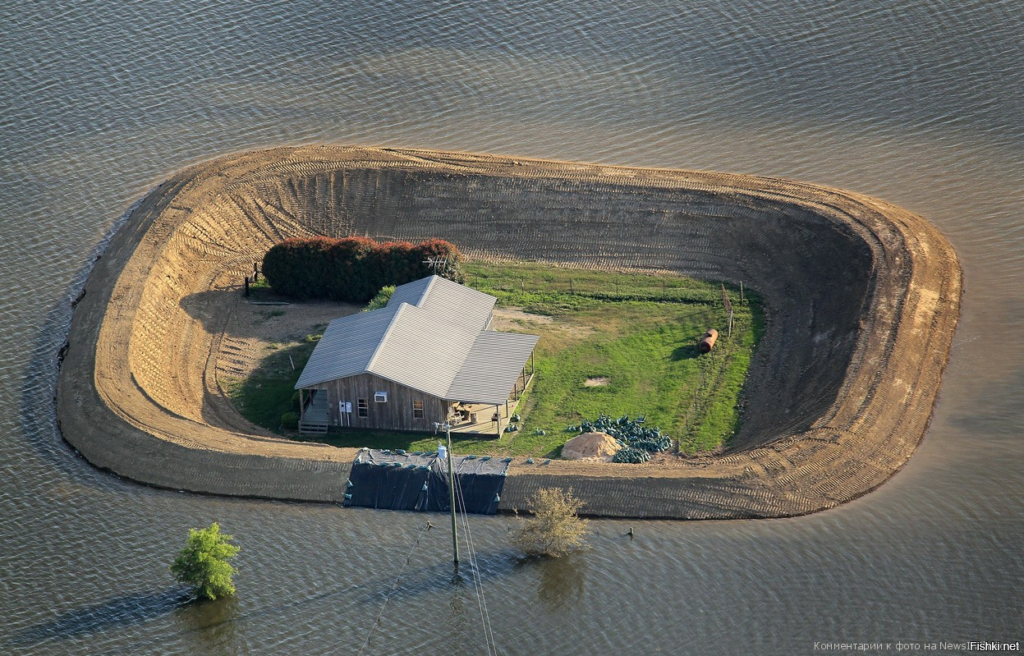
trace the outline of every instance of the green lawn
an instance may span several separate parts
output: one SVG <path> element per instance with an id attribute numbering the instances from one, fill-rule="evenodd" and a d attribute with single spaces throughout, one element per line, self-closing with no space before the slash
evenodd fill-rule
<path id="1" fill-rule="evenodd" d="M 253 423 L 278 433 L 285 433 L 281 428 L 281 417 L 284 412 L 298 411 L 298 402 L 295 396 L 294 385 L 326 326 L 315 326 L 312 333 L 299 343 L 281 347 L 275 344 L 268 348 L 259 368 L 247 379 L 225 378 L 220 381 L 229 397 L 241 414 Z M 289 355 L 295 364 L 295 371 L 291 366 Z"/>
<path id="2" fill-rule="evenodd" d="M 741 418 L 737 409 L 750 358 L 764 327 L 758 295 L 747 293 L 745 304 L 740 304 L 739 290 L 727 287 L 735 314 L 732 339 L 727 336 L 727 316 L 723 307 L 721 285 L 670 274 L 644 275 L 575 270 L 534 263 L 494 264 L 471 261 L 465 265 L 468 285 L 496 296 L 500 307 L 512 307 L 551 318 L 551 322 L 520 321 L 518 330 L 540 335 L 536 354 L 537 374 L 518 411 L 524 418 L 520 432 L 505 434 L 500 440 L 453 437 L 456 452 L 501 455 L 557 456 L 563 443 L 574 435 L 565 428 L 604 413 L 614 416 L 643 414 L 649 424 L 679 440 L 680 450 L 687 453 L 713 450 L 723 445 L 737 429 Z M 270 354 L 259 371 L 246 381 L 235 381 L 228 389 L 243 415 L 255 423 L 279 432 L 281 414 L 291 409 L 292 387 L 298 376 L 287 363 L 290 354 L 300 371 L 315 343 L 311 340 Z M 367 431 L 339 431 L 319 440 L 340 446 L 368 446 L 426 451 L 436 449 L 437 437 L 419 434 Z M 700 356 L 695 345 L 705 330 L 714 326 L 722 335 L 712 353 Z"/>

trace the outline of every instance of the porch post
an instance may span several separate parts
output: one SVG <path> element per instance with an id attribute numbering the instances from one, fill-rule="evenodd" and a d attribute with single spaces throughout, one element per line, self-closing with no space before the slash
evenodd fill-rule
<path id="1" fill-rule="evenodd" d="M 300 396 L 300 421 L 304 421 L 304 413 L 305 409 L 303 401 L 304 401 L 304 395 L 303 397 L 304 388 L 299 388 Z"/>

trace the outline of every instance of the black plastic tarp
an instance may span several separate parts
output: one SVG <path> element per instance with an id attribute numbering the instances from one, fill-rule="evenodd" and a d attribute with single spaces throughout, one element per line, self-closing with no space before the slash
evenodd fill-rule
<path id="1" fill-rule="evenodd" d="M 445 512 L 450 510 L 447 461 L 437 457 L 437 453 L 417 454 L 385 450 L 367 450 L 360 452 L 353 464 L 344 505 L 382 509 Z M 507 460 L 486 457 L 458 456 L 453 458 L 457 490 L 457 510 L 478 514 L 495 514 L 509 464 Z"/>

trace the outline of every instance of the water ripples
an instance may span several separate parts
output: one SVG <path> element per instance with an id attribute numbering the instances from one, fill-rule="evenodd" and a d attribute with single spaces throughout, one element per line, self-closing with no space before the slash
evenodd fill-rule
<path id="1" fill-rule="evenodd" d="M 443 148 L 625 164 L 728 170 L 799 178 L 871 193 L 921 212 L 948 234 L 962 257 L 969 289 L 937 416 L 921 450 L 892 482 L 841 509 L 802 519 L 744 523 L 597 522 L 592 551 L 559 562 L 519 562 L 506 548 L 507 519 L 473 519 L 496 636 L 504 653 L 717 652 L 772 654 L 808 651 L 815 640 L 961 638 L 1016 629 L 1013 582 L 1024 576 L 1018 545 L 1024 520 L 1018 399 L 1024 387 L 1023 305 L 1017 300 L 1024 275 L 1024 194 L 1021 187 L 1024 99 L 1024 17 L 1012 3 L 833 3 L 824 5 L 543 2 L 364 3 L 278 2 L 252 7 L 222 0 L 202 5 L 146 2 L 18 5 L 0 26 L 0 230 L 0 354 L 0 477 L 2 555 L 0 651 L 20 653 L 323 653 L 359 645 L 423 517 L 316 506 L 198 497 L 136 486 L 88 467 L 58 438 L 52 409 L 53 363 L 66 331 L 70 303 L 103 237 L 126 208 L 171 171 L 217 154 L 261 146 L 317 141 Z M 403 653 L 477 653 L 482 645 L 472 589 L 451 583 L 444 536 L 435 530 L 382 626 L 380 647 Z M 217 520 L 242 543 L 238 599 L 203 607 L 177 605 L 166 565 L 189 528 Z"/>

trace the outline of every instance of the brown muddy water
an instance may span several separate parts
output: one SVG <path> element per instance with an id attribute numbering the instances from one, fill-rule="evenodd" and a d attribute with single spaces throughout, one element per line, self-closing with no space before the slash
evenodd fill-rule
<path id="1" fill-rule="evenodd" d="M 52 406 L 56 353 L 64 340 L 72 299 L 104 237 L 132 202 L 175 169 L 216 154 L 268 145 L 327 142 L 465 150 L 630 165 L 709 169 L 790 177 L 848 188 L 901 204 L 934 221 L 956 247 L 965 270 L 964 312 L 931 428 L 909 465 L 882 488 L 840 509 L 788 520 L 684 523 L 596 521 L 591 551 L 557 562 L 520 562 L 507 545 L 508 518 L 472 518 L 471 525 L 494 642 L 503 654 L 707 653 L 814 654 L 816 642 L 926 643 L 1024 639 L 1024 441 L 1024 336 L 1024 120 L 1024 17 L 1015 3 L 832 3 L 800 8 L 748 2 L 642 3 L 322 3 L 298 1 L 251 7 L 228 3 L 25 3 L 8 7 L 0 28 L 0 530 L 0 654 L 316 654 L 358 652 L 425 519 L 421 515 L 206 497 L 145 488 L 94 470 L 59 439 Z M 364 653 L 486 653 L 479 600 L 469 582 L 452 583 L 446 532 L 433 530 L 421 542 Z M 198 606 L 181 603 L 166 568 L 189 528 L 217 520 L 241 545 L 236 599 Z"/>

